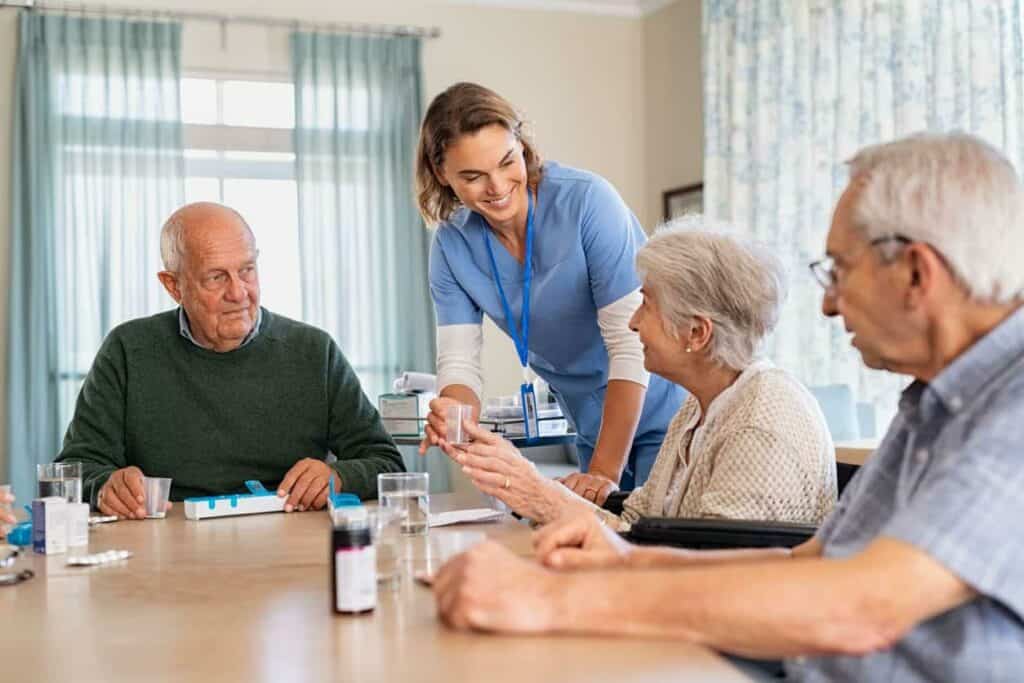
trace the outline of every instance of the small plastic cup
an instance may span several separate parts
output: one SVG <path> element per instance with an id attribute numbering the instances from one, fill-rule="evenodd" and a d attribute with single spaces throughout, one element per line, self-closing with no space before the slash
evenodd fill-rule
<path id="1" fill-rule="evenodd" d="M 163 519 L 166 515 L 166 504 L 168 502 L 172 478 L 143 477 L 143 485 L 145 493 L 146 517 L 154 519 Z"/>
<path id="2" fill-rule="evenodd" d="M 467 420 L 472 420 L 472 407 L 464 404 L 456 404 L 448 407 L 446 413 L 446 440 L 449 444 L 456 445 L 466 445 L 471 441 L 469 436 L 462 423 Z"/>

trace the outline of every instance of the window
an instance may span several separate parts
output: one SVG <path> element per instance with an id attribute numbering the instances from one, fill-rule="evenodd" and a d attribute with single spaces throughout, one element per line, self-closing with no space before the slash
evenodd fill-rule
<path id="1" fill-rule="evenodd" d="M 256 237 L 258 247 L 262 302 L 267 308 L 296 319 L 302 318 L 299 259 L 297 190 L 291 136 L 294 125 L 294 87 L 289 81 L 245 80 L 190 75 L 182 80 L 181 100 L 186 152 L 186 201 L 216 201 L 235 208 L 246 218 Z"/>

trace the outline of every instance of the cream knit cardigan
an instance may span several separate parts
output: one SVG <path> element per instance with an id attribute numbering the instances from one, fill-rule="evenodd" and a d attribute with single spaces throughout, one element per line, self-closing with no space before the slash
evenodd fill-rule
<path id="1" fill-rule="evenodd" d="M 691 394 L 670 424 L 648 481 L 626 498 L 621 518 L 602 510 L 600 514 L 609 523 L 624 530 L 641 517 L 722 518 L 813 523 L 820 523 L 833 507 L 837 496 L 835 457 L 833 444 L 823 415 L 815 399 L 795 378 L 767 361 L 757 361 L 743 371 L 734 383 L 713 400 L 703 423 L 699 428 L 700 406 Z M 691 444 L 687 463 L 686 445 Z"/>

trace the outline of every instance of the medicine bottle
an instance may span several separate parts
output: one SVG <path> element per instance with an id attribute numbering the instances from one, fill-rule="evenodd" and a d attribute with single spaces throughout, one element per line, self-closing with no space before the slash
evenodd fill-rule
<path id="1" fill-rule="evenodd" d="M 331 600 L 334 611 L 343 614 L 354 614 L 372 612 L 376 605 L 377 593 L 375 549 L 372 545 L 369 527 L 365 520 L 352 520 L 349 524 L 334 526 L 332 531 L 331 554 Z"/>

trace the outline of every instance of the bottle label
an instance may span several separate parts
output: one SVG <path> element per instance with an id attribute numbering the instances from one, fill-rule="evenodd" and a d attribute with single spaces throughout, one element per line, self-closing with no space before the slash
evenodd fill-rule
<path id="1" fill-rule="evenodd" d="M 335 597 L 336 610 L 342 612 L 360 612 L 375 608 L 377 593 L 375 548 L 371 546 L 350 548 L 342 548 L 335 551 L 334 567 L 336 592 Z"/>

